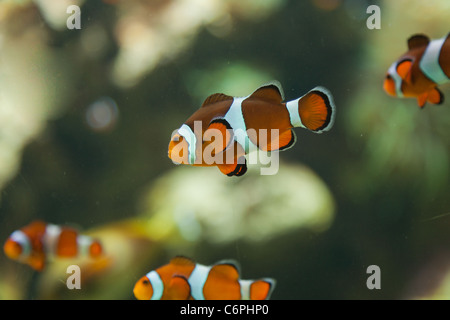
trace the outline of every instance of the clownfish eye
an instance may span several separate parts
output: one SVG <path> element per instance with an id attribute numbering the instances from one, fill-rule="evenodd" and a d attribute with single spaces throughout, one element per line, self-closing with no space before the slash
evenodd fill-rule
<path id="1" fill-rule="evenodd" d="M 147 285 L 151 284 L 150 283 L 149 280 L 144 279 L 142 282 L 142 284 Z"/>
<path id="2" fill-rule="evenodd" d="M 391 80 L 389 79 L 393 79 L 392 78 L 390 74 L 387 74 L 386 77 L 386 79 Z"/>

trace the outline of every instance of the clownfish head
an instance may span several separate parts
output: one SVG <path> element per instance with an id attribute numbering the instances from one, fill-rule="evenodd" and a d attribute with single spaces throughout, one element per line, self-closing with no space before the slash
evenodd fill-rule
<path id="1" fill-rule="evenodd" d="M 101 243 L 97 240 L 93 240 L 89 247 L 89 255 L 92 257 L 98 257 L 102 255 L 103 251 L 103 249 Z"/>
<path id="2" fill-rule="evenodd" d="M 133 292 L 137 300 L 162 300 L 160 299 L 169 300 L 187 300 L 190 296 L 190 286 L 186 278 L 180 275 L 174 275 L 168 280 L 167 291 L 163 281 L 157 271 L 152 271 L 140 279 L 135 285 Z"/>
<path id="3" fill-rule="evenodd" d="M 394 78 L 388 73 L 385 78 L 384 82 L 383 87 L 386 93 L 390 95 L 395 97 L 396 95 L 396 84 Z"/>
<path id="4" fill-rule="evenodd" d="M 7 240 L 4 245 L 4 251 L 6 255 L 11 259 L 16 260 L 28 254 L 30 250 L 30 243 L 28 238 L 23 232 L 19 231 L 14 231 L 11 235 Z"/>
<path id="5" fill-rule="evenodd" d="M 153 270 L 148 273 L 139 280 L 135 285 L 133 292 L 137 300 L 160 300 L 163 294 L 164 289 L 164 285 L 162 280 L 160 276 L 157 272 Z"/>
<path id="6" fill-rule="evenodd" d="M 388 70 L 384 82 L 383 87 L 386 93 L 392 96 L 404 97 L 405 89 L 411 81 L 411 68 L 413 63 L 413 59 L 407 58 L 393 63 Z"/>
<path id="7" fill-rule="evenodd" d="M 168 153 L 169 158 L 176 164 L 194 164 L 196 157 L 196 145 L 197 139 L 194 133 L 188 125 L 184 124 L 177 130 L 174 133 L 169 144 Z"/>
<path id="8" fill-rule="evenodd" d="M 23 251 L 22 246 L 18 243 L 10 239 L 8 239 L 5 244 L 4 247 L 4 251 L 6 255 L 7 256 L 11 259 L 16 260 L 19 258 Z"/>
<path id="9" fill-rule="evenodd" d="M 134 287 L 133 292 L 137 300 L 151 300 L 153 295 L 153 288 L 151 283 L 147 276 L 144 276 L 136 283 Z"/>

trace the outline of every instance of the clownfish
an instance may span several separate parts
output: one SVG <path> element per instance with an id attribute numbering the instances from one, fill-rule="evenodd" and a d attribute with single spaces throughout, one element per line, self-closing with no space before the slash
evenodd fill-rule
<path id="1" fill-rule="evenodd" d="M 213 94 L 206 98 L 202 105 L 179 129 L 174 131 L 168 149 L 168 155 L 175 164 L 188 164 L 196 166 L 217 166 L 223 174 L 230 176 L 242 176 L 247 170 L 247 162 L 245 156 L 255 150 L 269 151 L 285 150 L 293 146 L 296 141 L 296 136 L 292 128 L 301 127 L 316 133 L 327 131 L 333 126 L 335 115 L 335 106 L 332 96 L 328 90 L 322 87 L 316 87 L 301 97 L 291 101 L 285 102 L 282 87 L 278 81 L 273 81 L 260 87 L 251 94 L 245 97 L 234 97 L 220 93 Z"/>
<path id="2" fill-rule="evenodd" d="M 67 258 L 73 258 L 83 256 L 98 257 L 102 255 L 102 246 L 99 241 L 88 236 L 79 234 L 77 230 L 64 226 L 60 226 L 39 221 L 35 221 L 19 230 L 13 232 L 6 241 L 4 245 L 4 253 L 10 258 L 21 262 L 27 264 L 37 271 L 41 271 L 44 269 L 46 262 L 49 257 Z"/>
<path id="3" fill-rule="evenodd" d="M 436 40 L 431 40 L 425 35 L 417 34 L 412 36 L 408 40 L 408 51 L 392 64 L 387 72 L 383 86 L 385 91 L 392 96 L 417 98 L 419 107 L 423 108 L 427 102 L 435 104 L 441 104 L 444 100 L 444 96 L 436 86 L 450 82 L 450 34 L 443 38 Z"/>
<path id="4" fill-rule="evenodd" d="M 275 286 L 275 280 L 270 278 L 265 278 L 257 280 L 240 280 L 239 268 L 233 260 L 221 261 L 211 266 L 207 266 L 196 263 L 188 258 L 177 256 L 170 261 L 170 263 L 148 273 L 135 284 L 133 292 L 135 296 L 138 300 L 243 300 L 265 300 L 269 298 Z"/>

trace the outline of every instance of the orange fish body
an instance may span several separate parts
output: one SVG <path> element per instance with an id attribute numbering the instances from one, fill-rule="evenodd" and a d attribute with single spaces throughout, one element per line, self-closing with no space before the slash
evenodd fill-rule
<path id="1" fill-rule="evenodd" d="M 386 75 L 383 86 L 385 91 L 391 96 L 416 98 L 420 107 L 423 108 L 427 102 L 435 104 L 441 104 L 444 100 L 444 96 L 436 86 L 450 82 L 450 34 L 443 38 L 436 40 L 431 40 L 425 35 L 418 34 L 408 38 L 408 46 L 409 50 L 391 65 Z"/>
<path id="2" fill-rule="evenodd" d="M 40 221 L 35 221 L 19 230 L 14 231 L 6 241 L 4 245 L 4 252 L 10 258 L 27 264 L 37 271 L 43 271 L 48 257 L 52 257 L 71 258 L 83 255 L 87 255 L 93 257 L 99 257 L 102 253 L 102 246 L 98 241 L 84 235 L 80 235 L 75 229 L 50 224 Z"/>
<path id="3" fill-rule="evenodd" d="M 168 155 L 175 164 L 188 164 L 196 166 L 216 166 L 225 174 L 229 176 L 239 176 L 244 174 L 247 169 L 245 156 L 251 152 L 257 150 L 269 151 L 284 150 L 292 146 L 296 141 L 296 137 L 292 127 L 302 127 L 317 133 L 329 130 L 333 125 L 335 114 L 335 107 L 331 94 L 324 87 L 317 87 L 298 99 L 285 102 L 281 86 L 276 80 L 260 87 L 249 96 L 240 98 L 218 93 L 209 96 L 202 105 L 174 134 L 169 144 Z"/>
<path id="4" fill-rule="evenodd" d="M 133 293 L 138 300 L 251 300 L 261 300 L 268 299 L 275 285 L 275 280 L 268 278 L 257 280 L 240 280 L 238 268 L 234 262 L 230 261 L 220 262 L 211 266 L 205 266 L 194 262 L 188 258 L 180 257 L 174 257 L 170 263 L 150 272 L 139 280 L 135 285 Z"/>

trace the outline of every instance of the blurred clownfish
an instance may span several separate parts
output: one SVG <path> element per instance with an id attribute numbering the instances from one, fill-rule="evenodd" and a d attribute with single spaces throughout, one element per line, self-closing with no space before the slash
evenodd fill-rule
<path id="1" fill-rule="evenodd" d="M 293 146 L 296 141 L 296 137 L 292 127 L 302 127 L 316 133 L 327 131 L 333 126 L 335 115 L 335 107 L 332 96 L 328 90 L 322 87 L 316 87 L 301 97 L 294 100 L 283 103 L 284 97 L 282 88 L 278 81 L 274 81 L 260 87 L 249 96 L 239 98 L 219 93 L 212 94 L 204 101 L 200 109 L 195 112 L 172 136 L 168 150 L 168 155 L 175 164 L 188 164 L 196 166 L 217 166 L 223 174 L 230 176 L 240 176 L 246 173 L 247 167 L 245 155 L 257 150 L 269 151 L 284 150 Z"/>
<path id="2" fill-rule="evenodd" d="M 387 73 L 384 83 L 384 89 L 390 96 L 405 97 L 412 97 L 417 98 L 419 107 L 423 108 L 427 102 L 435 104 L 441 104 L 444 100 L 444 96 L 436 86 L 450 82 L 450 34 L 443 38 L 431 41 L 426 35 L 418 34 L 408 38 L 408 45 L 409 51 L 400 57 L 397 61 L 392 64 Z"/>
<path id="3" fill-rule="evenodd" d="M 14 231 L 7 240 L 4 245 L 4 252 L 10 258 L 27 264 L 37 271 L 41 271 L 44 269 L 47 259 L 51 257 L 72 258 L 82 256 L 99 257 L 102 253 L 102 247 L 99 241 L 95 240 L 88 236 L 79 234 L 77 230 L 67 227 L 50 224 L 40 221 L 35 221 L 19 230 Z"/>
<path id="4" fill-rule="evenodd" d="M 275 280 L 269 278 L 265 278 L 257 280 L 240 280 L 237 264 L 233 261 L 222 261 L 212 266 L 206 266 L 196 263 L 189 259 L 184 257 L 174 257 L 170 263 L 150 272 L 136 283 L 133 291 L 136 298 L 140 300 L 253 300 L 263 300 L 268 299 L 275 285 Z"/>

